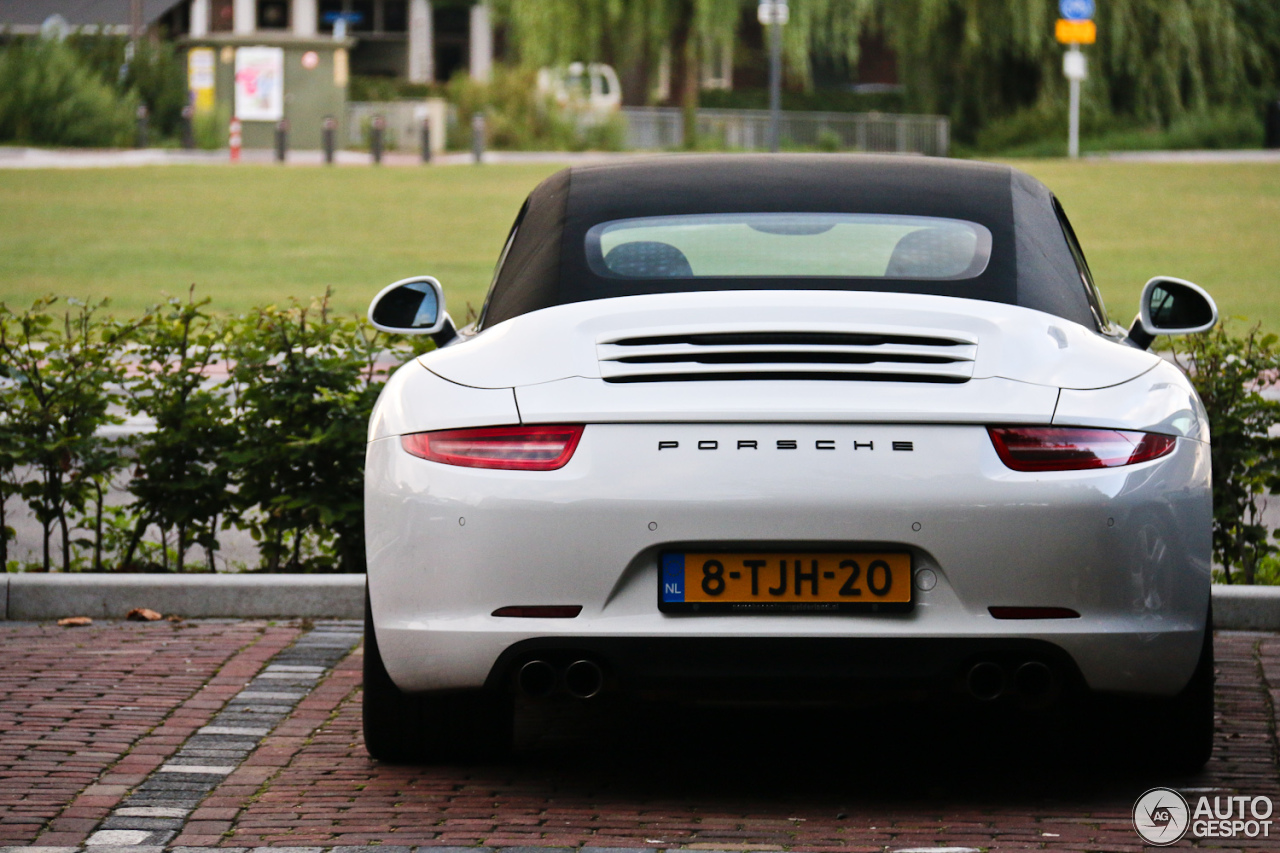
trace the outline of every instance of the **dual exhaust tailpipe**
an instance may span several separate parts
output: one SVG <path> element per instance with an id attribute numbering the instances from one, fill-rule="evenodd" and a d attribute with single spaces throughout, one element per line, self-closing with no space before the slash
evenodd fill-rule
<path id="1" fill-rule="evenodd" d="M 517 676 L 517 686 L 522 694 L 531 698 L 548 698 L 560 688 L 576 699 L 589 699 L 598 695 L 604 686 L 604 674 L 602 668 L 594 661 L 586 658 L 573 661 L 562 669 L 545 660 L 537 659 L 525 663 L 520 669 Z"/>
<path id="2" fill-rule="evenodd" d="M 1040 661 L 1032 660 L 1018 665 L 1010 675 L 1003 666 L 991 661 L 979 662 L 971 667 L 965 677 L 965 688 L 970 697 L 982 702 L 993 701 L 1008 693 L 1014 693 L 1025 700 L 1034 702 L 1043 701 L 1051 697 L 1057 686 L 1057 677 L 1048 665 Z"/>

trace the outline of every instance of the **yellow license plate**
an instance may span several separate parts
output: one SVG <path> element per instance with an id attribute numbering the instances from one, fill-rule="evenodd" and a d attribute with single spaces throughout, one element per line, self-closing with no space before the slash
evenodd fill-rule
<path id="1" fill-rule="evenodd" d="M 659 608 L 662 612 L 767 612 L 772 611 L 805 612 L 859 611 L 900 612 L 911 609 L 912 566 L 909 552 L 742 553 L 708 552 L 668 552 L 661 554 Z"/>

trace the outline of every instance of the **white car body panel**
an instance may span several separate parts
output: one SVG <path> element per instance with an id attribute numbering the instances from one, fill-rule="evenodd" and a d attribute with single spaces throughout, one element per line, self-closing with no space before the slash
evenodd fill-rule
<path id="1" fill-rule="evenodd" d="M 515 389 L 518 404 L 524 423 L 717 421 L 946 422 L 1049 424 L 1052 419 L 1059 394 L 1059 389 L 998 378 L 974 380 L 961 385 L 934 385 L 924 386 L 884 383 L 797 381 L 754 381 L 749 395 L 738 382 L 694 382 L 611 384 L 591 379 L 571 378 Z"/>
<path id="2" fill-rule="evenodd" d="M 543 309 L 402 366 L 384 392 L 372 420 L 367 469 L 371 590 L 385 666 L 404 690 L 480 688 L 501 652 L 524 639 L 553 636 L 1028 637 L 1052 641 L 1070 654 L 1093 689 L 1172 696 L 1196 666 L 1207 596 L 1210 502 L 1204 413 L 1182 373 L 1155 356 L 1123 346 L 1058 318 L 1015 307 L 966 300 L 867 293 L 771 293 L 644 296 Z M 973 339 L 975 378 L 961 384 L 803 380 L 610 383 L 600 378 L 602 340 L 697 330 L 846 329 L 851 327 Z M 903 547 L 939 578 L 909 614 L 671 616 L 656 611 L 657 553 L 672 543 L 722 543 L 727 547 L 818 547 L 835 543 Z M 1147 429 L 1184 436 L 1168 458 L 1118 469 L 1030 474 L 1011 471 L 1000 462 L 982 425 L 1015 423 Z M 588 423 L 581 443 L 567 467 L 545 472 L 486 470 L 435 464 L 406 454 L 395 435 L 426 430 L 509 423 Z M 1076 606 L 1083 618 L 1028 623 L 993 619 L 988 606 Z M 486 615 L 503 606 L 537 604 L 582 604 L 576 619 L 511 619 Z M 798 440 L 797 451 L 761 450 L 746 461 L 729 443 L 747 437 L 767 448 L 778 436 Z M 1153 558 L 1174 538 L 1192 562 L 1170 567 Z M 992 554 L 1008 556 L 1008 570 L 992 572 Z M 912 453 L 887 451 L 894 441 L 912 441 Z M 681 449 L 657 452 L 658 439 L 679 441 Z M 819 438 L 837 442 L 835 453 L 813 449 Z M 1061 386 L 1026 381 L 1031 376 L 1052 376 Z"/>
<path id="3" fill-rule="evenodd" d="M 831 291 L 737 291 L 727 298 L 725 292 L 654 294 L 575 303 L 538 310 L 488 329 L 471 339 L 423 356 L 421 362 L 440 376 L 463 385 L 480 388 L 523 387 L 572 377 L 601 378 L 614 366 L 601 361 L 614 353 L 608 345 L 617 338 L 698 333 L 766 331 L 826 331 L 951 336 L 973 342 L 976 352 L 968 375 L 975 379 L 1000 378 L 1057 388 L 1100 388 L 1120 384 L 1149 370 L 1161 359 L 1148 352 L 1118 345 L 1072 322 L 1018 306 L 941 296 Z"/>
<path id="4" fill-rule="evenodd" d="M 1010 471 L 998 460 L 984 428 L 963 426 L 767 424 L 604 425 L 589 425 L 570 464 L 549 473 L 456 468 L 411 457 L 393 437 L 371 443 L 367 469 L 370 526 L 370 583 L 383 658 L 394 679 L 407 691 L 480 687 L 501 651 L 526 638 L 554 636 L 1029 637 L 1052 641 L 1071 654 L 1092 689 L 1171 695 L 1184 686 L 1198 658 L 1208 594 L 1208 446 L 1185 438 L 1168 458 L 1120 469 L 1032 475 Z M 657 554 L 664 546 L 697 543 L 766 549 L 772 544 L 819 546 L 835 542 L 910 549 L 917 570 L 932 569 L 939 579 L 908 614 L 671 615 L 657 612 Z M 996 620 L 986 611 L 990 605 L 1056 606 L 1065 602 L 1080 609 L 1083 618 L 1029 622 Z M 577 619 L 511 619 L 485 615 L 504 605 L 582 604 Z M 754 437 L 764 449 L 780 435 L 798 441 L 797 451 L 760 450 L 746 463 L 728 440 Z M 1187 565 L 1166 566 L 1168 553 L 1185 551 L 1206 557 Z M 897 439 L 915 443 L 912 453 L 885 451 Z M 835 439 L 837 452 L 812 449 L 817 439 Z M 679 440 L 680 450 L 657 451 L 658 439 Z M 720 440 L 723 450 L 698 450 L 698 441 Z M 992 554 L 1007 556 L 1008 566 L 993 572 Z M 854 440 L 880 449 L 851 450 Z"/>
<path id="5" fill-rule="evenodd" d="M 1160 360 L 1151 370 L 1132 380 L 1114 386 L 1092 390 L 1065 389 L 1061 394 L 1053 420 L 1053 424 L 1132 429 L 1193 438 L 1205 442 L 1209 441 L 1209 421 L 1202 404 L 1179 369 L 1171 364 Z"/>
<path id="6" fill-rule="evenodd" d="M 398 369 L 385 384 L 370 419 L 368 437 L 370 441 L 391 436 L 431 429 L 443 429 L 519 423 L 520 419 L 512 389 L 484 389 L 468 388 L 440 378 L 416 361 L 411 361 Z"/>

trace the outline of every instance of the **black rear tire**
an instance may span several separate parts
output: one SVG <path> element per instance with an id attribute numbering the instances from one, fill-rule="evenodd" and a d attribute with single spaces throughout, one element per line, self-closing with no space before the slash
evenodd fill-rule
<path id="1" fill-rule="evenodd" d="M 1154 725 L 1163 735 L 1164 745 L 1154 745 L 1154 763 L 1178 772 L 1193 772 L 1199 770 L 1211 757 L 1214 732 L 1214 659 L 1212 614 L 1207 621 L 1199 662 L 1188 685 L 1174 698 L 1156 703 Z"/>
<path id="2" fill-rule="evenodd" d="M 366 590 L 364 629 L 363 692 L 363 728 L 366 748 L 371 757 L 387 763 L 437 763 L 447 761 L 470 762 L 500 759 L 510 751 L 515 703 L 506 695 L 482 690 L 432 694 L 407 694 L 398 688 L 387 672 L 380 654 Z"/>
<path id="3" fill-rule="evenodd" d="M 1170 698 L 1160 699 L 1099 695 L 1089 697 L 1082 709 L 1080 720 L 1084 751 L 1106 763 L 1126 767 L 1136 765 L 1180 773 L 1195 773 L 1211 758 L 1214 732 L 1214 658 L 1211 612 L 1206 625 L 1199 660 L 1190 680 L 1180 693 Z"/>

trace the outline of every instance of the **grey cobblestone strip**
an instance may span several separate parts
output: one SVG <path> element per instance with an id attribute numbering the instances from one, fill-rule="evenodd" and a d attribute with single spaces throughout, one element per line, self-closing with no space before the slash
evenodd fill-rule
<path id="1" fill-rule="evenodd" d="M 180 832 L 192 811 L 229 775 L 233 772 L 331 669 L 348 654 L 361 639 L 360 624 L 348 621 L 320 622 L 271 659 L 240 692 L 230 698 L 219 713 L 207 725 L 188 738 L 175 755 L 132 791 L 85 842 L 88 853 L 159 853 Z M 62 848 L 41 847 L 42 853 L 51 853 Z M 272 853 L 280 853 L 291 848 L 274 848 Z"/>

